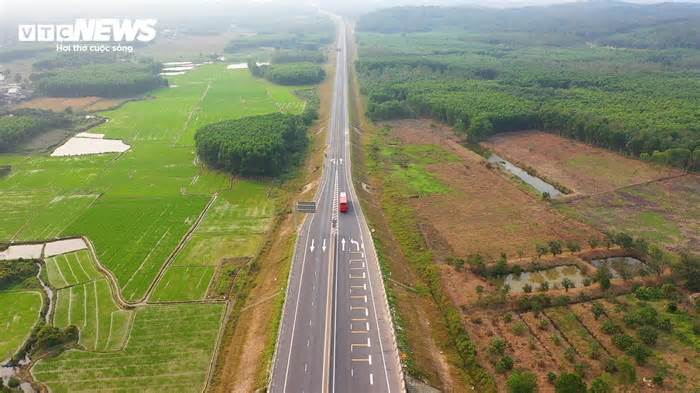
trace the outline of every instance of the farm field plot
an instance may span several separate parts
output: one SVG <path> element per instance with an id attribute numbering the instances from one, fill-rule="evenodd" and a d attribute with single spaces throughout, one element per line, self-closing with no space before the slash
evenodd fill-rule
<path id="1" fill-rule="evenodd" d="M 102 278 L 101 273 L 97 269 L 94 262 L 91 257 L 89 251 L 85 250 L 49 257 L 45 261 L 49 282 L 51 286 L 58 289 L 87 282 Z"/>
<path id="2" fill-rule="evenodd" d="M 602 231 L 624 231 L 636 236 L 641 236 L 651 242 L 661 244 L 674 251 L 687 250 L 693 252 L 700 252 L 700 176 L 690 174 L 683 176 L 625 188 L 615 191 L 556 205 L 561 212 L 585 222 Z"/>
<path id="3" fill-rule="evenodd" d="M 70 108 L 75 111 L 91 112 L 109 109 L 117 106 L 124 102 L 124 99 L 112 99 L 97 97 L 82 97 L 78 98 L 58 97 L 41 97 L 22 102 L 13 108 L 16 109 L 30 108 L 51 110 L 59 112 Z"/>
<path id="4" fill-rule="evenodd" d="M 463 257 L 477 252 L 495 258 L 502 252 L 512 255 L 522 252 L 526 255 L 533 255 L 535 244 L 554 239 L 578 240 L 581 244 L 597 232 L 592 228 L 570 219 L 550 209 L 547 205 L 521 189 L 512 181 L 493 169 L 488 169 L 481 157 L 450 140 L 447 136 L 451 132 L 441 126 L 430 125 L 429 121 L 399 121 L 389 123 L 392 129 L 391 134 L 403 143 L 414 144 L 421 140 L 427 143 L 442 141 L 442 145 L 448 146 L 461 160 L 427 165 L 428 175 L 447 186 L 450 192 L 432 193 L 423 197 L 410 199 L 410 203 L 414 208 L 423 226 L 423 231 L 429 244 L 445 244 L 447 254 Z"/>
<path id="5" fill-rule="evenodd" d="M 123 295 L 127 299 L 136 300 L 141 298 L 168 256 L 194 221 L 208 199 L 202 196 L 179 197 L 168 198 L 135 199 L 131 198 L 102 198 L 66 230 L 66 234 L 87 236 L 94 243 L 99 260 L 116 275 Z"/>
<path id="6" fill-rule="evenodd" d="M 198 300 L 203 298 L 215 271 L 224 258 L 253 257 L 259 248 L 271 221 L 273 212 L 273 203 L 268 197 L 269 185 L 250 181 L 240 181 L 233 185 L 232 189 L 221 193 L 196 229 L 186 245 L 177 256 L 158 285 L 150 300 L 155 301 Z"/>
<path id="7" fill-rule="evenodd" d="M 571 345 L 577 354 L 576 362 L 585 362 L 595 375 L 602 373 L 602 368 L 599 362 L 589 360 L 593 357 L 602 357 L 603 350 L 598 342 L 580 322 L 572 311 L 565 307 L 554 307 L 546 310 L 546 314 Z M 597 356 L 591 356 L 595 351 L 599 352 Z"/>
<path id="8" fill-rule="evenodd" d="M 62 328 L 73 325 L 79 328 L 80 332 L 79 344 L 91 351 L 112 351 L 120 349 L 126 340 L 130 325 L 133 311 L 119 309 L 113 298 L 111 289 L 105 278 L 71 286 L 57 291 L 56 300 L 56 308 L 53 320 L 54 326 Z"/>
<path id="9" fill-rule="evenodd" d="M 667 167 L 654 165 L 638 160 L 628 158 L 608 150 L 549 133 L 535 130 L 497 134 L 481 144 L 507 159 L 534 168 L 537 173 L 566 186 L 581 194 L 597 194 L 633 184 L 642 183 L 666 177 L 680 175 L 681 171 Z"/>
<path id="10" fill-rule="evenodd" d="M 31 291 L 0 291 L 0 330 L 0 362 L 3 362 L 11 357 L 25 341 L 39 317 L 39 313 L 42 306 L 42 296 L 39 292 Z"/>
<path id="11" fill-rule="evenodd" d="M 136 390 L 149 392 L 166 391 L 199 392 L 203 388 L 224 308 L 223 304 L 182 304 L 178 305 L 151 305 L 137 309 L 127 343 L 123 350 L 105 353 L 75 350 L 71 350 L 57 357 L 43 360 L 31 369 L 35 378 L 49 387 L 52 392 L 72 392 L 101 390 L 114 391 L 132 391 Z"/>
<path id="12" fill-rule="evenodd" d="M 700 383 L 700 356 L 700 347 L 697 335 L 693 334 L 692 329 L 693 318 L 684 311 L 678 311 L 672 314 L 665 309 L 669 301 L 654 301 L 642 302 L 635 299 L 633 295 L 617 296 L 613 301 L 606 300 L 602 303 L 609 318 L 618 328 L 620 332 L 634 338 L 634 340 L 639 341 L 638 333 L 642 325 L 636 324 L 631 326 L 625 322 L 625 316 L 647 306 L 656 310 L 653 319 L 659 321 L 666 319 L 671 321 L 671 330 L 657 329 L 658 338 L 654 344 L 646 346 L 649 350 L 651 355 L 642 369 L 642 374 L 652 375 L 658 372 L 666 373 L 667 377 L 664 385 L 672 391 L 693 391 Z"/>

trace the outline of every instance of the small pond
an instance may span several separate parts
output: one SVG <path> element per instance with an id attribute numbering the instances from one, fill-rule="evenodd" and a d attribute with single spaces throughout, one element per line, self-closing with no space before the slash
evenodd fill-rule
<path id="1" fill-rule="evenodd" d="M 647 270 L 645 264 L 639 259 L 632 257 L 610 257 L 608 258 L 591 260 L 591 264 L 598 268 L 604 265 L 610 269 L 611 274 L 614 279 L 622 278 L 626 274 L 630 277 L 639 276 L 642 272 Z"/>
<path id="2" fill-rule="evenodd" d="M 560 197 L 564 194 L 553 186 L 540 178 L 529 174 L 526 171 L 495 154 L 492 154 L 487 160 L 489 163 L 496 164 L 500 166 L 526 183 L 534 188 L 539 192 L 543 194 L 545 192 L 549 194 L 551 198 L 556 198 Z"/>
<path id="3" fill-rule="evenodd" d="M 539 287 L 543 282 L 547 281 L 551 290 L 556 283 L 559 288 L 563 288 L 561 283 L 564 278 L 568 278 L 574 283 L 576 287 L 583 287 L 583 282 L 586 277 L 576 265 L 565 265 L 563 266 L 558 266 L 541 270 L 528 272 L 523 272 L 519 275 L 511 274 L 507 275 L 504 279 L 499 280 L 499 284 L 507 284 L 511 287 L 511 292 L 516 293 L 523 292 L 523 286 L 527 284 L 532 285 L 533 292 L 537 291 Z"/>

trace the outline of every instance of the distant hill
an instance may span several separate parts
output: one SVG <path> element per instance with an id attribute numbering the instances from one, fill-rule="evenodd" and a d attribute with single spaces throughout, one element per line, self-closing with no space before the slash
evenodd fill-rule
<path id="1" fill-rule="evenodd" d="M 467 32 L 522 33 L 556 36 L 570 45 L 574 40 L 580 43 L 593 42 L 604 45 L 644 48 L 700 48 L 700 4 L 682 3 L 636 4 L 612 1 L 595 1 L 562 4 L 547 6 L 536 6 L 508 9 L 491 9 L 468 7 L 438 7 L 434 6 L 412 7 L 399 7 L 381 10 L 364 15 L 358 21 L 358 30 L 387 33 L 397 33 L 442 30 L 459 30 Z"/>

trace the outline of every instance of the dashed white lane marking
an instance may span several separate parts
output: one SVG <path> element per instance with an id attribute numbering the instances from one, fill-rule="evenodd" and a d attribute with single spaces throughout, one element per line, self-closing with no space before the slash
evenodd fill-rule
<path id="1" fill-rule="evenodd" d="M 367 303 L 368 298 L 367 295 L 351 295 L 350 298 L 353 299 L 359 299 L 363 300 L 364 303 Z"/>
<path id="2" fill-rule="evenodd" d="M 366 358 L 351 358 L 351 359 L 353 362 L 366 363 L 371 366 L 372 364 L 372 355 L 368 355 L 368 357 Z"/>
<path id="3" fill-rule="evenodd" d="M 370 337 L 367 337 L 367 342 L 365 343 L 352 343 L 351 346 L 351 352 L 356 348 L 354 347 L 363 348 L 367 348 L 371 347 Z"/>
<path id="4" fill-rule="evenodd" d="M 369 377 L 370 385 L 373 385 L 374 383 L 373 373 L 370 373 Z"/>

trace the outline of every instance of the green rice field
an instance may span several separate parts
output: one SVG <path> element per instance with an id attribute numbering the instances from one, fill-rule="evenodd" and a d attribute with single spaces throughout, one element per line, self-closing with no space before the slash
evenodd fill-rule
<path id="1" fill-rule="evenodd" d="M 149 99 L 129 102 L 116 109 L 99 113 L 110 120 L 89 132 L 105 134 L 105 138 L 120 139 L 132 147 L 125 153 L 70 157 L 0 155 L 0 165 L 11 165 L 11 173 L 0 181 L 0 196 L 5 214 L 0 215 L 0 240 L 26 241 L 68 236 L 85 236 L 92 244 L 100 264 L 111 271 L 123 300 L 139 304 L 132 310 L 121 308 L 108 278 L 100 270 L 87 249 L 46 259 L 46 271 L 49 283 L 56 289 L 56 301 L 52 321 L 56 327 L 77 326 L 81 333 L 78 347 L 53 358 L 41 359 L 32 369 L 35 378 L 53 392 L 96 391 L 201 391 L 205 383 L 225 309 L 225 303 L 202 303 L 222 261 L 238 257 L 253 257 L 258 251 L 275 213 L 275 186 L 271 181 L 237 179 L 208 169 L 196 160 L 193 137 L 198 127 L 211 122 L 273 112 L 301 113 L 305 105 L 292 90 L 252 77 L 247 70 L 227 70 L 223 63 L 201 66 L 185 75 L 168 78 L 171 87 L 155 91 Z M 0 355 L 16 350 L 32 329 L 42 302 L 38 293 L 0 293 L 0 304 L 18 305 L 0 310 L 0 321 L 9 321 L 10 341 L 0 337 Z M 148 291 L 167 262 L 170 261 L 152 293 Z M 188 304 L 149 304 L 144 302 L 194 301 Z M 197 226 L 198 219 L 213 197 L 217 196 Z"/>
<path id="2" fill-rule="evenodd" d="M 38 320 L 40 311 L 42 306 L 42 296 L 39 292 L 33 291 L 0 291 L 0 330 L 0 362 L 3 362 L 13 356 L 16 351 L 20 348 L 29 335 L 33 327 Z"/>
<path id="3" fill-rule="evenodd" d="M 45 384 L 55 393 L 93 391 L 99 390 L 110 391 L 173 392 L 201 392 L 206 380 L 209 363 L 212 356 L 224 308 L 223 304 L 181 304 L 177 305 L 153 305 L 139 308 L 135 313 L 133 325 L 124 348 L 115 352 L 101 352 L 70 350 L 57 357 L 42 360 L 31 370 L 37 380 Z"/>

